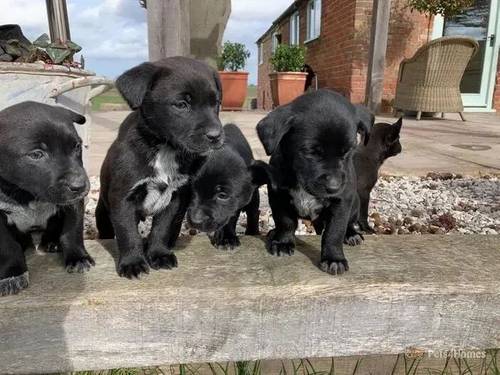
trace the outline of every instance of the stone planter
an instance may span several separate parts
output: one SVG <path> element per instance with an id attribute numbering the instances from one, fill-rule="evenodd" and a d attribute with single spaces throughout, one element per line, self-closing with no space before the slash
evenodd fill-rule
<path id="1" fill-rule="evenodd" d="M 308 74 L 304 72 L 276 72 L 269 74 L 273 104 L 276 107 L 282 105 L 288 104 L 296 98 L 304 93 L 306 79 Z"/>
<path id="2" fill-rule="evenodd" d="M 58 65 L 52 65 L 41 63 L 24 63 L 0 62 L 0 110 L 17 103 L 30 100 L 53 105 L 58 104 L 86 116 L 88 122 L 83 126 L 77 126 L 76 128 L 84 143 L 83 156 L 84 163 L 87 167 L 88 148 L 90 141 L 90 130 L 91 125 L 90 108 L 90 100 L 114 86 L 114 81 L 101 77 L 96 77 L 94 73 L 86 70 Z"/>
<path id="3" fill-rule="evenodd" d="M 241 110 L 245 101 L 247 95 L 248 79 L 249 72 L 236 72 L 220 71 L 219 73 L 221 80 L 223 91 L 223 95 L 222 110 Z"/>

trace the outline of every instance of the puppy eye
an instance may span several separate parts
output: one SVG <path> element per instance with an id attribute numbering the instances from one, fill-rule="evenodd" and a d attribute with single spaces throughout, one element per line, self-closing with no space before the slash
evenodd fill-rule
<path id="1" fill-rule="evenodd" d="M 187 101 L 183 100 L 182 101 L 178 101 L 174 103 L 173 104 L 173 105 L 176 109 L 181 111 L 185 111 L 189 109 L 189 103 Z"/>
<path id="2" fill-rule="evenodd" d="M 79 154 L 82 152 L 82 145 L 79 143 L 75 145 L 74 149 L 74 153 Z"/>
<path id="3" fill-rule="evenodd" d="M 227 200 L 229 199 L 229 195 L 226 193 L 222 191 L 221 191 L 216 194 L 217 199 L 223 200 Z"/>
<path id="4" fill-rule="evenodd" d="M 28 157 L 33 160 L 40 160 L 47 156 L 47 154 L 42 150 L 36 149 L 38 150 L 34 150 L 27 154 Z"/>

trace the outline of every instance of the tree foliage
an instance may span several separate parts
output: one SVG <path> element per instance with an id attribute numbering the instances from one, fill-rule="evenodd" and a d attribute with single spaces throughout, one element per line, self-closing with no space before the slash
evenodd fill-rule
<path id="1" fill-rule="evenodd" d="M 273 67 L 276 72 L 300 72 L 304 66 L 305 60 L 305 48 L 298 46 L 290 46 L 285 44 L 281 44 L 277 46 L 277 47 L 271 59 L 271 63 Z"/>
<path id="2" fill-rule="evenodd" d="M 463 12 L 465 9 L 474 5 L 474 0 L 408 0 L 408 5 L 411 10 L 416 10 L 422 13 L 430 15 L 441 15 L 446 18 L 450 18 L 459 14 Z"/>
<path id="3" fill-rule="evenodd" d="M 235 72 L 244 68 L 247 60 L 250 56 L 250 52 L 243 43 L 234 43 L 226 40 L 223 46 L 222 52 L 218 59 L 218 69 L 222 71 L 222 70 Z"/>

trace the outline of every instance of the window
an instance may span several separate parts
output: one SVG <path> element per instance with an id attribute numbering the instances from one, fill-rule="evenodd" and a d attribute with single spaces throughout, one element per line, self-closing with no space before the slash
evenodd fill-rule
<path id="1" fill-rule="evenodd" d="M 272 53 L 274 53 L 278 45 L 281 44 L 281 34 L 277 33 L 279 32 L 274 32 L 272 36 Z"/>
<path id="2" fill-rule="evenodd" d="M 261 41 L 258 45 L 258 57 L 259 65 L 262 64 L 263 64 L 263 44 Z"/>
<path id="3" fill-rule="evenodd" d="M 320 33 L 321 25 L 321 0 L 310 0 L 307 7 L 307 40 L 311 40 L 319 37 Z"/>
<path id="4" fill-rule="evenodd" d="M 290 18 L 290 45 L 298 45 L 299 43 L 299 30 L 300 32 L 299 23 L 299 13 L 297 10 Z"/>

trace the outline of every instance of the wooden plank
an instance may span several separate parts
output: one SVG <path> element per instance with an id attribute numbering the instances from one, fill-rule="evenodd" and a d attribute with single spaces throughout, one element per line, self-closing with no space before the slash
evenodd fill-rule
<path id="1" fill-rule="evenodd" d="M 391 4 L 391 0 L 374 0 L 373 5 L 370 52 L 369 59 L 366 92 L 366 104 L 374 113 L 378 113 L 382 102 L 384 81 L 385 64 L 389 27 Z"/>
<path id="2" fill-rule="evenodd" d="M 150 61 L 156 61 L 162 58 L 174 56 L 189 56 L 190 52 L 190 0 L 147 0 L 147 7 L 148 35 L 148 43 L 149 57 Z"/>
<path id="3" fill-rule="evenodd" d="M 243 237 L 241 249 L 232 253 L 215 250 L 204 235 L 182 240 L 178 250 L 179 268 L 172 271 L 155 271 L 138 282 L 117 277 L 115 271 L 115 242 L 88 242 L 87 247 L 96 260 L 97 267 L 86 275 L 69 275 L 62 269 L 60 257 L 56 254 L 42 256 L 35 254 L 29 256 L 31 287 L 19 295 L 0 298 L 0 373 L 42 373 L 162 365 L 174 363 L 195 363 L 232 360 L 277 359 L 402 353 L 409 347 L 425 350 L 500 348 L 500 241 L 499 236 L 403 236 L 369 237 L 363 246 L 346 249 L 351 269 L 345 276 L 333 277 L 318 270 L 320 237 L 301 237 L 295 256 L 283 258 L 272 257 L 265 252 L 262 237 Z"/>

